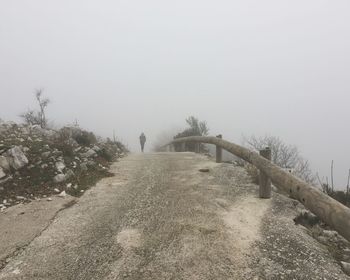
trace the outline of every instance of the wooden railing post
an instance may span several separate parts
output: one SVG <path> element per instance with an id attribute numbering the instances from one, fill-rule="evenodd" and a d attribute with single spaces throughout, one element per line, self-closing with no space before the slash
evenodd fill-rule
<path id="1" fill-rule="evenodd" d="M 221 163 L 222 161 L 222 148 L 217 145 L 216 146 L 216 163 Z M 222 135 L 220 134 L 221 135 L 217 135 L 216 137 L 222 139 Z"/>
<path id="2" fill-rule="evenodd" d="M 271 198 L 271 180 L 263 171 L 259 170 L 259 197 L 262 198 Z M 261 156 L 271 161 L 271 149 L 268 147 L 264 149 L 259 151 Z"/>
<path id="3" fill-rule="evenodd" d="M 200 143 L 196 143 L 194 144 L 195 146 L 195 153 L 200 153 Z"/>
<path id="4" fill-rule="evenodd" d="M 168 146 L 167 144 L 166 151 L 169 152 L 174 152 L 174 145 L 173 144 L 169 144 Z"/>

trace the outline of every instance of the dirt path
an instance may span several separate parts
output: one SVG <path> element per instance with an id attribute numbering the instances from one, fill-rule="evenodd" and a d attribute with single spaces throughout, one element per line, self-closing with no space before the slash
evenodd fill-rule
<path id="1" fill-rule="evenodd" d="M 256 186 L 251 184 L 243 169 L 223 164 L 218 165 L 201 156 L 189 153 L 162 153 L 158 154 L 132 155 L 113 165 L 112 170 L 116 175 L 102 180 L 98 185 L 90 190 L 73 206 L 59 213 L 53 223 L 21 253 L 10 261 L 0 274 L 0 279 L 194 279 L 284 279 L 264 271 L 265 262 L 269 261 L 269 255 L 261 253 L 266 249 L 266 232 L 261 233 L 264 216 L 274 209 L 273 201 L 256 199 Z M 198 172 L 199 168 L 210 168 L 208 173 Z M 297 272 L 301 278 L 308 275 Z M 285 279 L 306 279 L 294 277 Z"/>

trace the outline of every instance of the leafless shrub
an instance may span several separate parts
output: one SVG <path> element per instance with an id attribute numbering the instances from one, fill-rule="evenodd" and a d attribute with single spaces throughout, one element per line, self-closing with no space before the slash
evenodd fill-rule
<path id="1" fill-rule="evenodd" d="M 302 157 L 299 152 L 296 146 L 285 144 L 279 137 L 270 136 L 258 137 L 252 136 L 248 138 L 246 137 L 243 138 L 243 145 L 247 146 L 247 147 L 258 151 L 267 147 L 270 147 L 271 150 L 272 162 L 281 167 L 293 170 L 293 174 L 307 182 L 313 184 L 317 181 L 311 169 L 309 162 Z"/>
<path id="2" fill-rule="evenodd" d="M 40 125 L 40 121 L 41 117 L 40 118 L 39 112 L 37 112 L 33 110 L 28 109 L 27 112 L 20 114 L 20 116 L 23 120 L 25 124 L 32 125 Z"/>
<path id="3" fill-rule="evenodd" d="M 26 124 L 33 125 L 40 125 L 41 128 L 46 128 L 47 126 L 46 109 L 50 101 L 48 98 L 43 98 L 42 95 L 43 89 L 39 89 L 35 91 L 35 96 L 39 106 L 40 110 L 38 111 L 33 110 L 29 109 L 27 112 L 20 114 L 20 116 Z"/>
<path id="4" fill-rule="evenodd" d="M 316 175 L 319 183 L 321 187 L 323 192 L 345 205 L 349 207 L 350 205 L 350 196 L 349 192 L 350 176 L 350 170 L 349 170 L 346 188 L 345 187 L 345 191 L 339 190 L 335 190 L 333 186 L 329 183 L 328 177 L 327 176 L 325 181 L 323 176 L 322 181 L 317 173 Z M 333 167 L 334 163 L 332 160 L 331 167 L 331 174 L 333 171 Z"/>
<path id="5" fill-rule="evenodd" d="M 85 146 L 89 146 L 93 144 L 96 144 L 97 142 L 96 136 L 91 132 L 86 131 L 82 130 L 81 130 L 79 134 L 73 135 L 73 139 L 79 144 Z"/>
<path id="6" fill-rule="evenodd" d="M 38 89 L 40 90 L 36 90 L 36 98 L 38 102 L 40 109 L 39 115 L 40 117 L 40 126 L 43 128 L 45 128 L 47 124 L 46 113 L 46 108 L 48 105 L 50 101 L 48 98 L 42 98 L 42 89 Z"/>

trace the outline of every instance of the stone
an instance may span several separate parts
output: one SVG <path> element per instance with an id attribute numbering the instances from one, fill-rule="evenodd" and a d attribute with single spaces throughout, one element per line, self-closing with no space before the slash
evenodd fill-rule
<path id="1" fill-rule="evenodd" d="M 312 227 L 318 224 L 320 219 L 309 211 L 304 209 L 298 209 L 298 211 L 299 215 L 296 217 L 294 219 L 295 224 L 298 225 L 298 224 L 302 225 L 306 227 Z"/>
<path id="2" fill-rule="evenodd" d="M 56 188 L 53 190 L 57 193 L 60 193 L 60 190 Z"/>
<path id="3" fill-rule="evenodd" d="M 98 152 L 102 149 L 101 148 L 95 145 L 94 145 L 92 149 L 93 150 L 96 152 Z"/>
<path id="4" fill-rule="evenodd" d="M 76 175 L 75 174 L 72 170 L 69 169 L 66 173 L 65 176 L 66 179 L 68 179 Z"/>
<path id="5" fill-rule="evenodd" d="M 27 147 L 23 147 L 23 149 L 22 149 L 24 153 L 29 152 L 30 149 Z"/>
<path id="6" fill-rule="evenodd" d="M 333 238 L 338 236 L 336 235 L 338 235 L 336 231 L 330 230 L 324 230 L 323 233 L 323 235 L 329 238 Z"/>
<path id="7" fill-rule="evenodd" d="M 87 166 L 91 166 L 89 167 L 94 166 L 97 164 L 96 162 L 92 160 L 89 160 L 86 162 Z"/>
<path id="8" fill-rule="evenodd" d="M 341 265 L 343 269 L 346 274 L 350 275 L 350 263 L 346 262 L 341 262 Z"/>
<path id="9" fill-rule="evenodd" d="M 87 171 L 88 169 L 87 164 L 86 163 L 82 163 L 80 166 L 81 170 L 83 171 Z"/>
<path id="10" fill-rule="evenodd" d="M 82 154 L 82 156 L 86 158 L 95 157 L 97 155 L 95 151 L 91 149 L 88 150 L 88 151 Z"/>
<path id="11" fill-rule="evenodd" d="M 45 152 L 44 152 L 40 155 L 44 158 L 48 158 L 50 156 L 51 152 L 49 151 Z"/>
<path id="12" fill-rule="evenodd" d="M 66 180 L 66 176 L 63 174 L 57 174 L 54 178 L 54 182 L 56 183 L 60 183 Z"/>
<path id="13" fill-rule="evenodd" d="M 207 168 L 203 168 L 198 170 L 201 172 L 209 172 L 209 169 Z"/>
<path id="14" fill-rule="evenodd" d="M 31 132 L 30 131 L 28 127 L 21 127 L 21 129 L 20 129 L 22 134 L 27 135 Z"/>
<path id="15" fill-rule="evenodd" d="M 9 176 L 5 178 L 1 180 L 0 179 L 0 184 L 1 184 L 13 179 L 13 177 L 11 176 Z"/>
<path id="16" fill-rule="evenodd" d="M 66 195 L 67 195 L 65 191 L 63 191 L 57 196 L 62 197 L 66 197 Z"/>
<path id="17" fill-rule="evenodd" d="M 56 162 L 55 165 L 56 169 L 61 173 L 62 173 L 66 166 L 65 166 L 64 162 L 60 161 L 58 162 Z"/>
<path id="18" fill-rule="evenodd" d="M 10 165 L 8 159 L 4 156 L 0 156 L 0 167 L 4 169 L 5 170 L 10 170 Z"/>
<path id="19" fill-rule="evenodd" d="M 22 151 L 18 146 L 15 146 L 7 151 L 6 154 L 9 159 L 9 163 L 12 168 L 16 170 L 18 170 L 22 168 L 26 165 L 27 165 L 29 161 Z"/>
<path id="20" fill-rule="evenodd" d="M 328 244 L 329 240 L 325 237 L 323 236 L 318 236 L 317 238 L 319 242 L 323 243 L 324 244 Z"/>
<path id="21" fill-rule="evenodd" d="M 25 200 L 26 198 L 22 196 L 16 196 L 16 199 L 19 200 Z"/>
<path id="22" fill-rule="evenodd" d="M 0 167 L 0 179 L 4 178 L 5 176 L 6 178 L 6 173 L 2 170 L 4 169 Z"/>

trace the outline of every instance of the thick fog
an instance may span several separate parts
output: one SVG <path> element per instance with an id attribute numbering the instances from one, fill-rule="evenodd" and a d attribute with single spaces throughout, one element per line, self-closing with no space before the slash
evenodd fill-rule
<path id="1" fill-rule="evenodd" d="M 272 135 L 281 137 L 285 142 L 297 145 L 304 157 L 310 160 L 313 169 L 328 177 L 331 160 L 335 160 L 335 184 L 341 187 L 345 187 L 350 161 L 349 103 L 350 99 L 350 1 L 324 1 L 320 0 L 298 1 L 275 0 L 235 1 L 184 0 L 172 1 L 157 0 L 139 1 L 132 0 L 106 1 L 69 0 L 53 1 L 41 0 L 23 1 L 0 1 L 0 119 L 19 121 L 18 114 L 35 106 L 34 93 L 35 88 L 44 88 L 44 95 L 52 100 L 46 115 L 59 126 L 76 121 L 83 127 L 103 136 L 112 136 L 113 132 L 133 150 L 138 152 L 138 137 L 142 131 L 146 133 L 148 151 L 161 132 L 185 127 L 185 117 L 192 115 L 208 122 L 211 134 L 223 133 L 225 139 L 240 143 L 243 135 Z"/>

